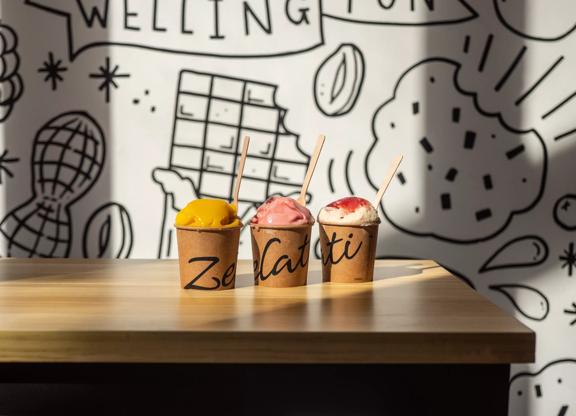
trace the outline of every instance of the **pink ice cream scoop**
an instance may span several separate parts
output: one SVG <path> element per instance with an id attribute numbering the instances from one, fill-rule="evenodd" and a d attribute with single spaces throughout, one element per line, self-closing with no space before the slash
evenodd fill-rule
<path id="1" fill-rule="evenodd" d="M 288 197 L 278 197 L 271 197 L 264 202 L 257 210 L 256 214 L 252 219 L 250 224 L 271 225 L 295 225 L 314 224 L 314 219 L 309 210 L 293 199 Z"/>

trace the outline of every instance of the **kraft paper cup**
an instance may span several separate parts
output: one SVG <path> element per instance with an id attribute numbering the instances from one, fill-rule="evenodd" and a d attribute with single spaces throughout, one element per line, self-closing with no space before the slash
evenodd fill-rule
<path id="1" fill-rule="evenodd" d="M 373 280 L 375 256 L 377 244 L 379 224 L 361 225 L 357 226 L 325 224 L 319 223 L 322 261 L 323 282 L 346 283 L 356 283 L 369 282 Z"/>
<path id="2" fill-rule="evenodd" d="M 236 272 L 240 233 L 241 227 L 215 228 L 206 228 L 184 227 L 176 226 L 178 249 L 181 287 L 185 289 L 210 290 L 222 290 L 234 288 Z"/>
<path id="3" fill-rule="evenodd" d="M 280 288 L 301 286 L 306 285 L 308 270 L 312 224 L 283 226 L 274 226 L 251 224 L 251 236 L 255 281 L 255 285 Z"/>

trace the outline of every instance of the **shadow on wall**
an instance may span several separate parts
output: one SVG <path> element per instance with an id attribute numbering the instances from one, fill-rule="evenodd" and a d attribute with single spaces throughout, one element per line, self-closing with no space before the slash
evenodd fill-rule
<path id="1" fill-rule="evenodd" d="M 111 198 L 111 170 L 109 152 L 111 137 L 108 98 L 92 86 L 104 81 L 98 74 L 111 61 L 107 47 L 94 49 L 70 62 L 64 24 L 60 31 L 38 31 L 29 28 L 42 28 L 45 15 L 42 10 L 20 2 L 2 2 L 2 21 L 11 27 L 16 37 L 18 54 L 25 59 L 19 63 L 18 71 L 23 81 L 24 93 L 3 125 L 5 141 L 4 146 L 19 162 L 13 178 L 5 183 L 3 189 L 7 213 L 0 224 L 1 240 L 0 255 L 14 257 L 81 257 L 85 254 L 103 258 L 109 255 L 105 221 L 96 222 L 82 238 L 83 231 L 93 210 Z M 31 52 L 38 50 L 46 50 L 46 57 Z M 78 102 L 82 102 L 83 108 L 77 108 Z"/>

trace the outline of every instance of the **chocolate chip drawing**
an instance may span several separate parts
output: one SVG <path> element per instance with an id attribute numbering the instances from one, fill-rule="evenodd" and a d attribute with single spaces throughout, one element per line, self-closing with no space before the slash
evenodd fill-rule
<path id="1" fill-rule="evenodd" d="M 93 212 L 87 221 L 84 230 L 82 242 L 82 251 L 85 258 L 129 258 L 133 247 L 133 227 L 131 217 L 129 213 L 125 207 L 115 202 L 111 202 L 102 205 Z"/>
<path id="2" fill-rule="evenodd" d="M 243 178 L 243 189 L 238 208 L 240 218 L 246 218 L 256 206 L 272 195 L 289 195 L 299 191 L 306 172 L 309 156 L 300 149 L 298 136 L 288 130 L 284 125 L 285 110 L 276 103 L 276 86 L 255 81 L 187 70 L 182 70 L 179 79 L 169 164 L 167 168 L 156 168 L 153 173 L 153 180 L 164 188 L 165 198 L 162 230 L 158 257 L 172 256 L 171 248 L 175 247 L 172 229 L 173 218 L 186 202 L 198 198 L 223 198 L 231 202 L 235 169 L 238 162 L 240 138 L 246 135 L 251 137 L 251 145 L 247 160 L 247 169 Z"/>
<path id="3" fill-rule="evenodd" d="M 549 251 L 547 243 L 540 236 L 524 236 L 510 240 L 495 251 L 484 263 L 479 270 L 480 273 L 496 270 L 511 268 L 532 267 L 544 263 L 548 257 Z"/>
<path id="4" fill-rule="evenodd" d="M 10 115 L 16 102 L 21 98 L 24 88 L 22 79 L 19 73 L 20 59 L 18 51 L 18 37 L 15 31 L 8 25 L 1 23 L 0 26 L 0 122 L 6 121 Z"/>
<path id="5" fill-rule="evenodd" d="M 13 257 L 65 257 L 69 256 L 72 237 L 71 206 L 93 187 L 101 173 L 105 155 L 105 143 L 104 134 L 98 123 L 87 112 L 73 111 L 58 115 L 50 120 L 39 129 L 34 140 L 31 162 L 32 184 L 32 196 L 5 216 L 0 225 L 0 232 L 6 244 L 6 251 L 1 255 Z"/>
<path id="6" fill-rule="evenodd" d="M 341 116 L 351 111 L 359 97 L 363 83 L 364 77 L 364 59 L 362 53 L 359 48 L 351 44 L 342 44 L 339 48 L 327 57 L 320 65 L 314 77 L 314 100 L 319 110 L 325 115 L 332 117 Z"/>
<path id="7" fill-rule="evenodd" d="M 520 131 L 509 126 L 500 115 L 487 113 L 478 106 L 475 93 L 464 90 L 458 83 L 459 63 L 443 58 L 430 58 L 413 65 L 404 72 L 396 84 L 392 97 L 376 110 L 373 120 L 374 141 L 365 162 L 366 175 L 373 188 L 382 168 L 378 155 L 386 152 L 412 155 L 402 166 L 389 190 L 389 197 L 382 203 L 384 215 L 393 226 L 406 233 L 421 236 L 432 236 L 442 240 L 458 243 L 474 243 L 491 239 L 506 229 L 514 216 L 532 209 L 542 196 L 547 170 L 547 150 L 543 140 L 535 130 Z M 474 201 L 464 196 L 469 188 L 476 189 Z M 427 192 L 414 192 L 414 187 L 418 188 L 426 183 Z M 412 126 L 427 125 L 427 130 L 421 133 Z M 419 80 L 425 80 L 424 91 L 418 91 Z M 426 106 L 421 94 L 436 104 Z M 409 117 L 414 121 L 399 122 L 399 117 Z M 517 196 L 513 200 L 506 197 L 511 191 Z M 434 123 L 418 122 L 421 120 L 440 120 Z M 485 125 L 481 132 L 472 126 Z M 489 166 L 479 161 L 491 160 Z M 503 176 L 500 172 L 515 172 Z"/>
<path id="8" fill-rule="evenodd" d="M 67 71 L 68 71 L 68 67 L 63 65 L 62 59 L 55 60 L 53 52 L 49 52 L 48 59 L 43 62 L 41 67 L 36 70 L 40 73 L 45 74 L 43 81 L 50 83 L 52 91 L 54 91 L 58 88 L 58 83 L 65 81 L 62 74 Z"/>
<path id="9" fill-rule="evenodd" d="M 506 297 L 512 304 L 515 310 L 528 319 L 536 321 L 543 321 L 548 316 L 550 308 L 550 304 L 547 297 L 540 291 L 532 287 L 521 284 L 501 284 L 499 285 L 490 285 L 490 289 L 500 293 Z"/>

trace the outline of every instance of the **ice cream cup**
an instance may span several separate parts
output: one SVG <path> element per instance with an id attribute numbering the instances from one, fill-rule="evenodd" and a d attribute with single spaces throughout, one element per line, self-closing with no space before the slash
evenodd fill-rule
<path id="1" fill-rule="evenodd" d="M 251 224 L 251 237 L 255 280 L 255 284 L 260 286 L 281 288 L 307 285 L 307 280 L 312 224 L 294 225 L 271 225 Z"/>
<path id="2" fill-rule="evenodd" d="M 369 282 L 373 280 L 375 258 L 378 236 L 378 223 L 363 225 L 342 225 L 328 224 L 319 222 L 320 239 L 323 282 L 346 283 L 356 283 Z"/>
<path id="3" fill-rule="evenodd" d="M 222 290 L 234 288 L 237 264 L 237 259 L 241 226 L 217 228 L 176 226 L 181 287 L 185 289 L 210 290 Z"/>

